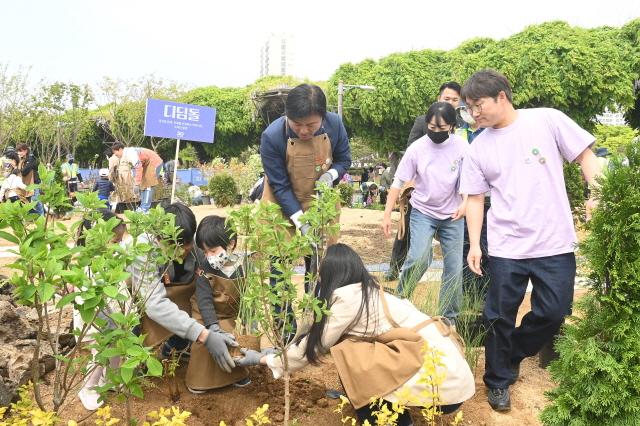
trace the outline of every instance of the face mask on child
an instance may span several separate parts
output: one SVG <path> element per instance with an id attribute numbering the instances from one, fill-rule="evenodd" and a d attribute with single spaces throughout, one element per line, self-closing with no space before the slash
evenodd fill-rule
<path id="1" fill-rule="evenodd" d="M 226 251 L 227 250 L 224 250 L 219 253 L 220 254 L 207 256 L 207 260 L 210 265 L 213 269 L 220 270 L 225 264 L 229 258 L 229 256 Z"/>

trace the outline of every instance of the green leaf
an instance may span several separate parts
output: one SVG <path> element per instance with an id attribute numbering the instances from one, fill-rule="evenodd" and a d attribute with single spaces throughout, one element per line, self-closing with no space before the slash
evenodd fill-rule
<path id="1" fill-rule="evenodd" d="M 103 292 L 112 299 L 117 297 L 119 293 L 118 288 L 115 286 L 107 286 L 103 288 Z"/>
<path id="2" fill-rule="evenodd" d="M 129 390 L 133 396 L 134 396 L 141 399 L 145 398 L 141 387 L 136 383 L 131 383 L 129 386 Z"/>
<path id="3" fill-rule="evenodd" d="M 133 369 L 139 366 L 140 364 L 140 360 L 136 358 L 129 358 L 122 366 L 122 368 L 128 368 Z"/>
<path id="4" fill-rule="evenodd" d="M 78 294 L 79 293 L 73 292 L 62 297 L 58 303 L 56 305 L 57 308 L 61 308 L 67 305 L 72 301 L 73 301 Z"/>
<path id="5" fill-rule="evenodd" d="M 41 287 L 39 293 L 42 302 L 47 302 L 52 298 L 55 293 L 56 289 L 52 284 L 46 282 L 41 285 Z"/>
<path id="6" fill-rule="evenodd" d="M 161 363 L 154 357 L 149 357 L 146 362 L 147 368 L 148 369 L 147 374 L 151 376 L 158 377 L 162 375 L 163 368 Z"/>
<path id="7" fill-rule="evenodd" d="M 8 233 L 4 231 L 0 231 L 0 238 L 4 239 L 15 244 L 19 244 L 19 240 L 12 234 Z"/>
<path id="8" fill-rule="evenodd" d="M 119 349 L 115 348 L 108 348 L 99 352 L 99 355 L 105 358 L 110 358 L 114 357 L 119 356 L 121 355 L 121 351 Z"/>
<path id="9" fill-rule="evenodd" d="M 123 365 L 120 369 L 120 374 L 124 384 L 129 384 L 133 378 L 134 368 L 125 368 Z"/>
<path id="10" fill-rule="evenodd" d="M 114 312 L 110 314 L 110 317 L 115 323 L 120 325 L 127 324 L 127 319 L 125 315 L 123 313 L 119 312 Z"/>

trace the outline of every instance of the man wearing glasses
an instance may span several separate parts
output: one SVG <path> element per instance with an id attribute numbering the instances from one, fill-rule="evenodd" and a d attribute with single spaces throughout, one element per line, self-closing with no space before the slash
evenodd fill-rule
<path id="1" fill-rule="evenodd" d="M 469 194 L 466 216 L 471 246 L 467 258 L 470 270 L 481 275 L 480 233 L 483 219 L 484 193 L 491 189 L 491 207 L 487 214 L 490 282 L 484 310 L 484 320 L 488 330 L 485 342 L 485 368 L 484 381 L 488 389 L 488 402 L 495 411 L 510 410 L 509 386 L 518 379 L 520 362 L 526 357 L 534 355 L 555 335 L 571 307 L 576 268 L 574 252 L 576 237 L 563 177 L 563 161 L 577 161 L 589 184 L 594 184 L 599 169 L 596 158 L 590 148 L 595 138 L 560 111 L 550 108 L 514 109 L 511 88 L 507 78 L 492 69 L 475 73 L 465 84 L 461 92 L 468 109 L 479 126 L 485 129 L 471 145 L 463 163 L 460 192 Z M 533 286 L 531 297 L 532 310 L 524 316 L 519 327 L 515 327 L 516 316 L 530 280 Z"/>

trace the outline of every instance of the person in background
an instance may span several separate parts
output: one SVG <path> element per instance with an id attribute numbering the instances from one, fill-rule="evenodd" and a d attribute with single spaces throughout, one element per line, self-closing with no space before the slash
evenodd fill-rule
<path id="1" fill-rule="evenodd" d="M 402 187 L 409 181 L 415 181 L 415 187 L 410 200 L 413 207 L 410 218 L 411 240 L 408 255 L 402 267 L 397 292 L 405 297 L 410 298 L 416 285 L 431 264 L 432 258 L 432 238 L 437 234 L 442 247 L 444 265 L 439 296 L 439 311 L 454 324 L 460 311 L 462 300 L 462 259 L 464 220 L 467 197 L 459 192 L 458 187 L 461 167 L 469 144 L 454 133 L 456 114 L 454 108 L 447 102 L 437 102 L 430 106 L 425 117 L 428 123 L 427 134 L 413 143 L 407 150 L 399 165 L 389 194 L 381 227 L 386 237 L 391 236 L 391 214 Z"/>
<path id="2" fill-rule="evenodd" d="M 35 156 L 31 153 L 30 147 L 25 143 L 21 143 L 16 146 L 16 151 L 20 159 L 18 166 L 24 184 L 28 186 L 41 183 L 38 171 L 38 165 L 39 163 Z M 34 201 L 37 203 L 32 211 L 40 215 L 44 215 L 44 208 L 42 204 L 39 200 L 40 189 L 36 188 L 32 193 L 27 192 L 27 201 Z"/>
<path id="3" fill-rule="evenodd" d="M 264 173 L 261 172 L 259 177 L 249 192 L 249 199 L 254 203 L 259 201 L 262 197 L 264 190 Z"/>
<path id="4" fill-rule="evenodd" d="M 76 205 L 77 199 L 75 195 L 78 190 L 78 186 L 82 181 L 82 177 L 79 171 L 78 165 L 74 162 L 74 158 L 73 154 L 67 154 L 67 161 L 61 165 L 62 179 L 66 183 L 68 195 L 71 201 L 72 205 Z"/>
<path id="5" fill-rule="evenodd" d="M 203 194 L 202 191 L 199 186 L 196 185 L 191 182 L 190 181 L 188 185 L 189 185 L 187 190 L 191 200 L 191 205 L 195 206 L 204 204 L 203 203 L 203 199 L 202 198 Z"/>
<path id="6" fill-rule="evenodd" d="M 174 170 L 176 166 L 176 160 L 171 160 L 164 163 L 164 178 L 165 182 L 169 185 L 172 185 L 173 180 Z M 177 165 L 178 169 L 180 166 L 180 160 L 178 160 Z"/>
<path id="7" fill-rule="evenodd" d="M 140 192 L 140 204 L 139 211 L 146 212 L 151 208 L 155 187 L 160 184 L 159 179 L 160 172 L 163 166 L 163 161 L 158 154 L 151 150 L 146 148 L 136 147 L 125 147 L 121 142 L 115 142 L 112 147 L 113 154 L 121 161 L 126 161 L 131 164 L 135 171 L 135 185 L 134 192 Z"/>
<path id="8" fill-rule="evenodd" d="M 99 176 L 94 185 L 92 191 L 98 192 L 98 199 L 106 201 L 106 205 L 108 209 L 112 209 L 109 201 L 111 194 L 115 189 L 114 184 L 108 179 L 109 170 L 105 168 L 99 169 Z"/>
<path id="9" fill-rule="evenodd" d="M 0 201 L 7 201 L 14 202 L 22 200 L 23 201 L 27 201 L 25 196 L 27 187 L 23 182 L 18 167 L 19 157 L 14 151 L 6 153 L 2 164 L 4 180 L 0 188 Z"/>
<path id="10" fill-rule="evenodd" d="M 447 102 L 453 106 L 454 110 L 460 107 L 461 103 L 461 95 L 460 97 L 461 88 L 460 84 L 454 81 L 450 81 L 442 84 L 439 89 L 437 100 L 437 102 Z M 427 134 L 427 124 L 425 121 L 425 113 L 416 117 L 408 138 L 407 147 L 411 145 L 416 140 Z M 464 127 L 464 122 L 460 122 L 457 118 L 456 123 L 456 128 L 460 127 Z"/>
<path id="11" fill-rule="evenodd" d="M 393 175 L 391 175 L 391 167 L 387 167 L 383 162 L 381 166 L 382 168 L 382 173 L 380 179 L 380 185 L 379 189 L 380 197 L 380 203 L 386 206 L 387 195 L 393 181 Z"/>

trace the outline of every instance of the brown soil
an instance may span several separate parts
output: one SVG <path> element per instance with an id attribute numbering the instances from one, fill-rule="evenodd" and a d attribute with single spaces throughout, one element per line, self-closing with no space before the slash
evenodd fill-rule
<path id="1" fill-rule="evenodd" d="M 254 412 L 257 407 L 267 403 L 272 424 L 281 424 L 283 416 L 283 381 L 274 381 L 266 368 L 251 368 L 252 383 L 244 388 L 230 387 L 193 396 L 185 387 L 183 379 L 187 368 L 185 364 L 176 371 L 180 389 L 180 398 L 175 404 L 170 400 L 166 383 L 159 379 L 151 381 L 145 392 L 145 400 L 131 399 L 132 407 L 136 417 L 143 418 L 144 414 L 162 407 L 177 405 L 193 414 L 187 423 L 193 425 L 218 425 L 222 419 L 230 425 L 244 424 L 241 420 Z M 522 363 L 520 379 L 512 387 L 512 410 L 507 413 L 497 413 L 491 410 L 486 401 L 486 390 L 482 381 L 484 359 L 482 354 L 475 370 L 477 394 L 462 406 L 466 425 L 541 425 L 537 417 L 547 402 L 543 393 L 553 387 L 548 372 L 538 366 L 537 356 L 526 360 Z M 339 414 L 333 413 L 338 401 L 325 398 L 326 389 L 342 389 L 332 361 L 328 356 L 320 366 L 310 366 L 295 374 L 291 384 L 292 400 L 292 416 L 299 425 L 315 425 L 321 422 L 323 426 L 342 425 Z M 342 232 L 340 240 L 354 247 L 367 263 L 389 262 L 392 239 L 385 239 L 379 227 L 382 216 L 382 211 L 355 209 L 343 209 L 341 217 Z M 61 417 L 79 419 L 88 415 L 76 397 L 65 408 Z M 217 209 L 210 206 L 199 206 L 193 208 L 198 220 L 209 214 L 225 214 L 229 209 Z M 116 417 L 124 418 L 123 404 L 114 399 L 109 401 Z M 519 311 L 518 320 L 531 308 L 528 293 Z M 420 299 L 431 293 L 426 285 L 416 290 L 416 298 Z M 346 409 L 344 414 L 355 415 L 351 409 Z M 580 297 L 583 291 L 578 289 L 575 297 Z M 416 425 L 425 424 L 420 420 L 415 420 Z M 394 219 L 399 217 L 395 212 Z"/>

